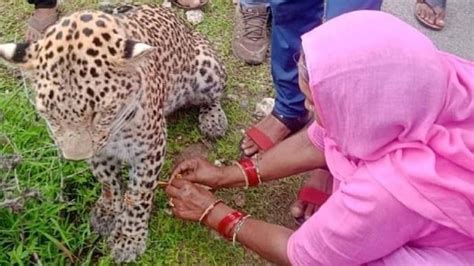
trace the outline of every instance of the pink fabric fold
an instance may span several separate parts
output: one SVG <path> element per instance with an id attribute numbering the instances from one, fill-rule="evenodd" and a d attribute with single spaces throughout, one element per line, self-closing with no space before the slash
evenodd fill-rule
<path id="1" fill-rule="evenodd" d="M 310 86 L 323 128 L 312 126 L 308 132 L 313 143 L 324 150 L 329 169 L 339 181 L 350 179 L 357 170 L 362 167 L 395 198 L 408 208 L 424 217 L 472 238 L 474 234 L 474 67 L 472 62 L 439 51 L 427 37 L 397 18 L 381 12 L 367 11 L 356 11 L 330 21 L 303 36 L 303 48 L 310 79 Z"/>
<path id="2" fill-rule="evenodd" d="M 310 140 L 316 148 L 320 149 L 318 150 L 324 151 L 324 130 L 317 122 L 313 122 L 309 127 L 307 132 Z"/>

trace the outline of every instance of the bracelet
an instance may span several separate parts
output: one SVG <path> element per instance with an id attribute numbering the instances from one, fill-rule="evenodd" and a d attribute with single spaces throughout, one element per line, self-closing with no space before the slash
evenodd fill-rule
<path id="1" fill-rule="evenodd" d="M 257 175 L 258 181 L 259 183 L 257 184 L 261 184 L 262 182 L 261 177 L 259 164 L 260 160 L 260 156 L 257 154 L 254 164 L 255 164 L 255 170 Z"/>
<path id="2" fill-rule="evenodd" d="M 237 166 L 241 171 L 244 177 L 245 181 L 245 187 L 243 188 L 248 189 L 249 185 L 249 183 L 247 175 L 244 169 L 238 162 L 234 161 L 233 164 Z"/>
<path id="3" fill-rule="evenodd" d="M 258 175 L 256 167 L 254 163 L 251 159 L 246 158 L 239 160 L 239 163 L 244 171 L 248 180 L 249 187 L 250 186 L 257 186 L 260 184 L 260 180 Z"/>
<path id="4" fill-rule="evenodd" d="M 214 208 L 217 204 L 222 203 L 223 203 L 223 200 L 219 199 L 217 200 L 210 205 L 208 206 L 199 219 L 199 224 L 202 224 L 202 222 Z"/>
<path id="5" fill-rule="evenodd" d="M 234 228 L 236 228 L 233 230 L 233 234 L 232 241 L 234 247 L 237 239 L 237 235 L 240 231 L 242 227 L 245 222 L 250 216 L 251 215 L 246 215 L 238 221 Z"/>
<path id="6" fill-rule="evenodd" d="M 235 211 L 228 214 L 219 222 L 218 227 L 218 231 L 223 237 L 227 239 L 231 239 L 232 236 L 227 234 L 226 230 L 229 226 L 230 225 L 234 223 L 240 219 L 244 216 L 244 214 L 238 211 Z"/>

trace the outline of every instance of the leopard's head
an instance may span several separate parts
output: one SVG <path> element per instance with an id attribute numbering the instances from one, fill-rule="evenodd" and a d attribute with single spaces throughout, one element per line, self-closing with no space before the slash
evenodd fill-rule
<path id="1" fill-rule="evenodd" d="M 43 38 L 33 43 L 17 43 L 0 44 L 0 57 L 23 70 L 31 80 L 35 96 L 36 109 L 45 119 L 51 130 L 55 141 L 66 159 L 79 160 L 90 158 L 106 145 L 111 135 L 130 110 L 130 105 L 136 102 L 141 92 L 141 79 L 137 71 L 140 63 L 152 53 L 155 49 L 149 45 L 124 38 L 125 34 L 113 16 L 100 12 L 84 12 L 75 13 L 62 19 L 46 31 Z"/>

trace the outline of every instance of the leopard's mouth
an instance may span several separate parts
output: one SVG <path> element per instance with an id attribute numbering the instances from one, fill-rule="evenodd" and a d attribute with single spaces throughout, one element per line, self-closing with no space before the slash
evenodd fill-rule
<path id="1" fill-rule="evenodd" d="M 73 152 L 75 153 L 64 152 L 64 149 L 63 152 L 63 157 L 67 160 L 72 160 L 77 161 L 89 159 L 93 156 L 93 153 L 91 152 Z"/>
<path id="2" fill-rule="evenodd" d="M 68 160 L 83 160 L 90 159 L 94 154 L 93 144 L 91 136 L 87 131 L 77 132 L 79 131 L 70 131 L 57 138 L 58 145 L 61 151 L 64 158 Z"/>

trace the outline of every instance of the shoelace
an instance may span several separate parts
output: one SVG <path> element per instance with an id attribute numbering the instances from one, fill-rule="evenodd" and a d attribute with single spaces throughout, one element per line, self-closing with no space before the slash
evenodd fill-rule
<path id="1" fill-rule="evenodd" d="M 265 21 L 267 18 L 266 14 L 260 14 L 256 12 L 252 12 L 251 10 L 243 7 L 241 11 L 244 23 L 244 31 L 243 36 L 253 41 L 257 41 L 264 38 L 264 31 L 266 30 L 265 25 L 266 25 Z"/>

